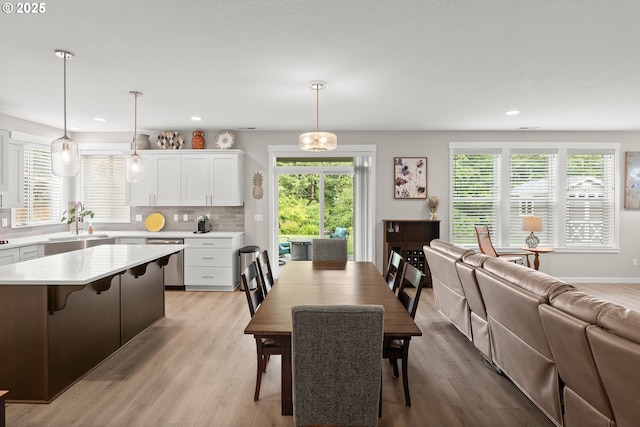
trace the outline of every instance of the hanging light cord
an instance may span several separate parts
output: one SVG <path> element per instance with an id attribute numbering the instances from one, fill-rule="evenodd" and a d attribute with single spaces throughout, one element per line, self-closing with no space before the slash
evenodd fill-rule
<path id="1" fill-rule="evenodd" d="M 319 95 L 320 85 L 318 84 L 314 85 L 316 86 L 316 132 L 319 132 Z"/>
<path id="2" fill-rule="evenodd" d="M 137 153 L 137 143 L 136 139 L 137 133 L 137 99 L 140 94 L 141 96 L 141 93 L 136 91 L 131 91 L 130 93 L 134 95 L 134 132 L 133 139 L 132 143 L 134 147 L 134 155 L 138 154 Z"/>
<path id="3" fill-rule="evenodd" d="M 64 112 L 64 138 L 68 140 L 67 131 L 67 98 L 66 75 L 66 66 L 68 55 L 69 54 L 65 53 L 63 55 L 63 64 L 64 62 L 63 73 L 64 82 L 63 84 L 64 94 L 63 98 Z"/>

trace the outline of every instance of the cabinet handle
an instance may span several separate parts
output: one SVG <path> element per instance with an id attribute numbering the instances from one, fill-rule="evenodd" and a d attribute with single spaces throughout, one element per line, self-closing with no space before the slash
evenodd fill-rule
<path id="1" fill-rule="evenodd" d="M 149 195 L 148 198 L 148 204 L 151 205 L 152 203 L 151 199 L 151 195 Z"/>
<path id="2" fill-rule="evenodd" d="M 3 205 L 3 196 L 4 195 L 0 194 L 0 207 L 4 206 Z"/>
<path id="3" fill-rule="evenodd" d="M 202 257 L 203 260 L 213 260 L 216 258 L 212 257 Z"/>
<path id="4" fill-rule="evenodd" d="M 204 275 L 200 277 L 208 279 L 212 279 L 216 276 L 210 275 Z"/>
<path id="5" fill-rule="evenodd" d="M 202 245 L 205 246 L 215 246 L 215 243 L 211 243 L 203 242 Z"/>

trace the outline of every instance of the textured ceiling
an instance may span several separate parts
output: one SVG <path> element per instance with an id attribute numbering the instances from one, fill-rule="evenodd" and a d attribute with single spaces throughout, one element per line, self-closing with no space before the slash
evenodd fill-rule
<path id="1" fill-rule="evenodd" d="M 0 113 L 62 128 L 62 61 L 52 53 L 61 48 L 76 54 L 68 63 L 68 126 L 84 131 L 127 131 L 133 129 L 133 98 L 128 91 L 137 90 L 144 94 L 139 100 L 139 130 L 253 128 L 263 130 L 310 130 L 315 128 L 315 94 L 307 84 L 318 79 L 330 82 L 327 90 L 320 92 L 320 127 L 326 130 L 510 130 L 526 127 L 547 130 L 640 130 L 640 2 L 636 0 L 414 0 L 392 1 L 364 0 L 239 0 L 235 1 L 95 0 L 60 0 L 45 2 L 46 12 L 38 14 L 1 13 L 0 18 Z M 522 110 L 518 116 L 505 116 L 506 110 Z M 189 118 L 195 114 L 204 119 L 196 124 Z M 105 117 L 108 122 L 95 122 L 94 117 Z"/>

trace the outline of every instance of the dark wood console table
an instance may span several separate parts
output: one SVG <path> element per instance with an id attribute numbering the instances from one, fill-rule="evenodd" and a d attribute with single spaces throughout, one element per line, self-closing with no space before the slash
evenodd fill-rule
<path id="1" fill-rule="evenodd" d="M 413 265 L 425 274 L 422 282 L 423 286 L 431 286 L 431 274 L 423 252 L 423 246 L 432 240 L 440 237 L 440 220 L 383 220 L 383 234 L 384 238 L 383 243 L 383 271 L 385 271 L 388 263 L 389 256 L 392 250 L 397 252 L 403 257 L 405 261 Z"/>

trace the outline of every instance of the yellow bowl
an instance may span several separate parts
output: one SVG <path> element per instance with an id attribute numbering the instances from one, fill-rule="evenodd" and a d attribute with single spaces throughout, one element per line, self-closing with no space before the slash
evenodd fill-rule
<path id="1" fill-rule="evenodd" d="M 165 219 L 163 215 L 159 213 L 152 213 L 146 218 L 145 222 L 145 226 L 147 230 L 155 232 L 160 230 L 164 227 L 165 223 Z"/>

